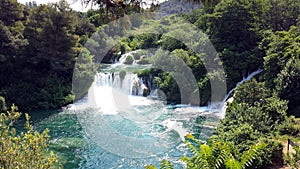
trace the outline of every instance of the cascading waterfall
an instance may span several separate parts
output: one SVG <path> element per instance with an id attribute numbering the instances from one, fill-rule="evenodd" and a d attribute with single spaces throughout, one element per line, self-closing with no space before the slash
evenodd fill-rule
<path id="1" fill-rule="evenodd" d="M 117 101 L 116 99 L 121 100 L 123 97 L 126 102 L 128 96 L 146 96 L 148 92 L 148 89 L 144 83 L 142 78 L 138 78 L 137 74 L 131 73 L 127 73 L 123 79 L 120 78 L 119 72 L 115 72 L 111 73 L 109 72 L 105 73 L 101 72 L 96 74 L 95 81 L 92 85 L 89 91 L 88 98 L 89 106 L 96 108 L 100 108 L 103 114 L 117 114 L 120 109 L 120 104 L 116 105 Z M 132 103 L 127 102 L 131 105 Z M 121 108 L 126 108 L 126 106 Z"/>
<path id="2" fill-rule="evenodd" d="M 121 79 L 119 75 L 119 72 L 109 73 L 104 73 L 100 72 L 102 73 L 97 73 L 95 82 L 97 87 L 102 87 L 104 86 L 109 87 L 115 89 L 117 89 L 121 91 L 125 94 L 132 95 L 143 96 L 143 91 L 148 90 L 145 84 L 144 83 L 142 78 L 140 78 L 135 74 L 131 73 L 127 73 L 124 78 L 125 79 Z"/>

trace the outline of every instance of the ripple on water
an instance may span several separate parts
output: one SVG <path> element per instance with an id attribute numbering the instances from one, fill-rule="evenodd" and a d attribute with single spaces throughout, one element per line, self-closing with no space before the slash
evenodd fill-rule
<path id="1" fill-rule="evenodd" d="M 84 111 L 80 110 L 65 111 L 60 113 L 53 114 L 48 117 L 41 120 L 37 120 L 34 124 L 35 128 L 41 130 L 46 128 L 50 128 L 50 134 L 52 139 L 50 149 L 56 152 L 63 161 L 66 161 L 65 168 L 78 168 L 82 169 L 89 168 L 122 168 L 127 169 L 144 168 L 145 165 L 152 164 L 159 166 L 160 161 L 166 158 L 172 161 L 177 169 L 183 168 L 183 164 L 179 161 L 180 157 L 188 150 L 181 141 L 186 132 L 195 133 L 201 133 L 197 136 L 205 140 L 210 135 L 213 130 L 208 127 L 206 128 L 198 124 L 195 108 L 189 117 L 187 109 L 183 112 L 178 109 L 167 109 L 166 106 L 159 106 L 158 101 L 144 100 L 145 105 L 141 104 L 137 104 L 133 106 L 141 116 L 145 116 L 150 113 L 155 112 L 157 116 L 149 116 L 155 118 L 145 123 L 127 117 L 121 112 L 114 115 L 102 115 L 99 109 L 88 109 Z M 134 153 L 148 154 L 143 158 L 129 158 L 134 151 L 127 149 L 124 141 L 116 139 L 112 139 L 112 135 L 102 135 L 101 130 L 103 129 L 99 122 L 103 122 L 117 133 L 125 138 L 135 138 L 137 142 L 132 142 L 139 152 Z M 123 156 L 106 149 L 109 146 L 115 147 L 115 151 L 124 152 Z M 104 145 L 97 142 L 106 136 L 106 141 Z M 150 141 L 147 144 L 139 143 L 138 139 Z M 198 116 L 203 112 L 199 110 Z"/>

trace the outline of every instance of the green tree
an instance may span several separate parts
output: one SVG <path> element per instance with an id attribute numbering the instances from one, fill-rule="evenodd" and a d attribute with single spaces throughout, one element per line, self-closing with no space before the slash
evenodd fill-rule
<path id="1" fill-rule="evenodd" d="M 292 26 L 289 31 L 278 31 L 270 38 L 266 56 L 264 59 L 265 76 L 266 82 L 266 86 L 274 90 L 279 94 L 280 98 L 285 99 L 289 101 L 289 113 L 295 114 L 299 111 L 299 106 L 298 106 L 300 95 L 299 91 L 300 87 L 299 80 L 300 75 L 299 74 L 300 67 L 299 62 L 300 54 L 299 50 L 300 40 L 300 31 L 299 26 Z"/>
<path id="2" fill-rule="evenodd" d="M 11 45 L 14 52 L 7 55 L 0 60 L 6 64 L 0 68 L 2 77 L 1 84 L 1 90 L 9 103 L 16 103 L 26 110 L 40 108 L 44 109 L 57 108 L 71 102 L 73 97 L 71 94 L 71 82 L 75 59 L 79 52 L 79 37 L 76 33 L 76 25 L 78 18 L 77 14 L 70 9 L 65 1 L 61 1 L 56 4 L 41 5 L 27 9 L 26 14 L 25 28 L 20 24 L 13 24 L 12 29 L 25 31 L 19 31 L 21 36 L 29 43 L 25 46 L 18 45 L 20 41 L 17 36 L 10 38 L 14 34 L 9 34 L 11 28 L 5 25 L 8 33 L 0 34 L 9 37 L 4 39 Z M 8 71 L 11 76 L 6 76 Z M 19 42 L 14 45 L 13 41 Z"/>
<path id="3" fill-rule="evenodd" d="M 33 127 L 29 123 L 30 118 L 28 114 L 25 114 L 26 120 L 25 131 L 23 131 L 19 134 L 17 134 L 17 130 L 13 127 L 14 123 L 21 117 L 21 113 L 17 112 L 17 107 L 13 105 L 10 110 L 5 113 L 0 113 L 0 137 L 1 141 L 0 146 L 0 168 L 18 168 L 22 169 L 33 168 L 47 169 L 54 168 L 62 168 L 61 164 L 57 161 L 56 156 L 53 152 L 49 152 L 47 148 L 49 144 L 49 131 L 47 129 L 40 133 L 33 130 Z"/>
<path id="4" fill-rule="evenodd" d="M 4 24 L 10 26 L 14 25 L 16 21 L 23 19 L 24 16 L 23 15 L 24 6 L 17 2 L 19 1 L 16 0 L 2 0 L 0 3 L 0 8 L 1 12 L 0 14 L 0 18 Z"/>
<path id="5" fill-rule="evenodd" d="M 20 52 L 23 47 L 27 45 L 27 42 L 23 35 L 24 26 L 22 22 L 24 18 L 23 11 L 24 7 L 15 0 L 2 0 L 0 3 L 0 12 L 1 10 L 0 17 L 0 62 L 1 66 L 0 70 L 1 84 L 6 83 L 10 83 L 10 78 L 5 74 L 8 72 L 13 72 L 16 67 L 17 63 L 20 59 Z"/>
<path id="6" fill-rule="evenodd" d="M 144 4 L 144 2 L 139 0 L 124 1 L 122 0 L 119 1 L 115 0 L 80 0 L 85 4 L 90 4 L 88 3 L 98 4 L 100 9 L 101 13 L 106 15 L 105 19 L 106 17 L 105 23 L 109 22 L 109 21 L 117 19 L 125 15 L 132 14 L 130 13 L 137 12 L 141 12 L 142 10 L 142 6 L 140 5 Z"/>
<path id="7" fill-rule="evenodd" d="M 219 54 L 220 59 L 222 60 L 223 66 L 227 75 L 227 83 L 228 89 L 232 89 L 238 81 L 239 82 L 243 77 L 243 75 L 255 70 L 262 65 L 263 59 L 263 52 L 258 47 L 258 42 L 260 41 L 260 37 L 255 25 L 257 16 L 251 4 L 255 2 L 245 1 L 223 0 L 215 6 L 213 10 L 207 11 L 204 9 L 199 11 L 203 14 L 195 23 L 196 25 L 210 36 L 211 41 Z"/>
<path id="8" fill-rule="evenodd" d="M 276 31 L 283 31 L 283 30 L 287 31 L 289 30 L 291 26 L 293 26 L 297 25 L 297 21 L 299 20 L 300 10 L 300 0 L 287 0 L 283 1 L 277 0 L 266 0 L 264 4 L 265 15 L 261 18 L 264 23 L 266 29 L 270 29 L 275 32 Z"/>
<path id="9" fill-rule="evenodd" d="M 78 44 L 79 40 L 79 36 L 75 34 L 76 29 L 76 25 L 78 21 L 77 15 L 73 12 L 65 1 L 60 1 L 59 3 L 48 5 L 41 5 L 36 8 L 32 9 L 29 16 L 27 20 L 26 34 L 25 34 L 30 44 L 26 50 L 27 51 L 32 51 L 28 54 L 35 62 L 42 62 L 46 60 L 48 63 L 48 67 L 53 70 L 64 70 L 68 69 L 73 68 L 74 60 L 79 52 Z"/>
<path id="10" fill-rule="evenodd" d="M 221 0 L 188 0 L 194 3 L 201 3 L 201 5 L 205 8 L 211 8 L 216 6 Z"/>
<path id="11" fill-rule="evenodd" d="M 244 83 L 236 89 L 236 95 L 234 100 L 228 107 L 226 111 L 226 116 L 221 123 L 224 126 L 220 128 L 227 128 L 226 131 L 230 130 L 243 124 L 249 124 L 255 130 L 264 133 L 269 133 L 277 129 L 278 125 L 284 121 L 286 117 L 286 112 L 288 108 L 287 101 L 281 99 L 277 96 L 271 93 L 271 91 L 264 87 L 263 83 L 259 83 L 254 80 Z"/>
<path id="12" fill-rule="evenodd" d="M 245 150 L 249 149 L 249 145 L 255 144 L 257 141 L 262 140 L 267 144 L 264 154 L 260 156 L 255 163 L 256 168 L 266 168 L 274 161 L 282 157 L 282 145 L 272 139 L 272 135 L 278 131 L 282 130 L 282 126 L 286 124 L 287 117 L 286 112 L 288 109 L 288 102 L 279 98 L 277 94 L 265 87 L 264 83 L 251 80 L 239 86 L 235 91 L 234 99 L 231 103 L 227 103 L 226 115 L 218 127 L 215 134 L 217 134 L 210 139 L 221 141 L 225 141 L 231 143 L 236 147 L 237 155 L 240 156 Z"/>
<path id="13" fill-rule="evenodd" d="M 73 92 L 75 95 L 75 100 L 81 99 L 84 95 L 88 93 L 88 90 L 92 83 L 93 83 L 96 72 L 96 67 L 93 61 L 93 55 L 91 55 L 89 51 L 85 48 L 83 48 L 81 52 L 81 53 L 77 59 L 74 70 L 73 76 L 73 80 L 72 84 Z"/>
<path id="14" fill-rule="evenodd" d="M 288 61 L 283 70 L 279 73 L 277 78 L 275 82 L 277 83 L 276 88 L 278 93 L 280 97 L 284 99 L 289 100 L 289 108 L 290 108 L 289 112 L 298 116 L 300 116 L 299 112 L 300 108 L 299 104 L 300 100 L 300 60 L 292 58 Z"/>
<path id="15" fill-rule="evenodd" d="M 162 49 L 167 50 L 171 52 L 176 49 L 185 49 L 186 47 L 184 43 L 172 37 L 165 35 L 163 35 L 161 39 L 161 42 L 160 42 Z"/>

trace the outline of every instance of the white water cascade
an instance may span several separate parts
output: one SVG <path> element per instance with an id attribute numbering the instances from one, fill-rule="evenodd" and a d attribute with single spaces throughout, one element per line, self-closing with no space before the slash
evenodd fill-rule
<path id="1" fill-rule="evenodd" d="M 123 111 L 129 109 L 129 105 L 143 104 L 144 105 L 147 99 L 145 98 L 139 97 L 138 102 L 134 96 L 144 96 L 148 93 L 148 89 L 144 83 L 142 78 L 140 78 L 135 74 L 131 73 L 127 73 L 123 79 L 121 79 L 118 72 L 112 73 L 100 73 L 96 74 L 95 80 L 91 87 L 89 91 L 88 98 L 89 105 L 95 108 L 99 108 L 103 114 L 117 114 L 118 110 L 122 110 Z"/>

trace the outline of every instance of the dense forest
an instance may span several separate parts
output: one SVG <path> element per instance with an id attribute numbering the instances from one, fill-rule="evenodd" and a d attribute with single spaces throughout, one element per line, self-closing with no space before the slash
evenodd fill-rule
<path id="1" fill-rule="evenodd" d="M 205 57 L 217 57 L 192 50 L 190 46 L 203 46 L 207 41 L 185 43 L 165 33 L 181 26 L 183 20 L 194 26 L 205 34 L 213 45 L 224 69 L 227 92 L 235 88 L 237 83 L 250 73 L 259 69 L 264 70 L 253 79 L 237 87 L 232 95 L 233 101 L 227 104 L 226 115 L 206 144 L 200 143 L 194 135 L 187 134 L 185 142 L 194 155 L 180 158 L 188 168 L 278 168 L 284 165 L 293 168 L 299 168 L 300 154 L 299 148 L 295 147 L 294 155 L 288 155 L 283 153 L 287 139 L 300 143 L 299 129 L 300 125 L 300 0 L 238 0 L 180 1 L 172 0 L 159 4 L 152 3 L 147 9 L 142 8 L 142 1 L 102 1 L 84 0 L 83 3 L 93 2 L 99 5 L 99 9 L 92 9 L 86 12 L 73 11 L 65 0 L 58 3 L 38 5 L 34 2 L 21 4 L 14 0 L 0 0 L 0 104 L 2 113 L 0 117 L 1 137 L 9 145 L 23 144 L 28 146 L 20 147 L 14 146 L 14 150 L 6 149 L 0 143 L 0 167 L 17 166 L 28 168 L 24 163 L 31 160 L 30 165 L 42 168 L 60 167 L 53 153 L 50 157 L 41 155 L 46 153 L 48 138 L 47 130 L 41 134 L 35 133 L 29 123 L 29 117 L 26 117 L 28 133 L 20 135 L 25 138 L 23 142 L 10 127 L 20 116 L 14 104 L 26 111 L 41 109 L 58 109 L 84 97 L 93 81 L 100 63 L 113 63 L 125 53 L 138 50 L 137 54 L 126 57 L 125 64 L 131 65 L 137 59 L 137 64 L 142 65 L 168 62 L 163 58 L 167 55 L 179 57 L 189 66 L 197 82 L 196 90 L 200 93 L 200 103 L 196 102 L 197 106 L 209 105 L 211 98 L 211 81 L 220 77 L 220 72 L 210 72 L 204 64 Z M 154 68 L 138 72 L 138 76 L 150 81 L 165 94 L 168 102 L 174 104 L 181 103 L 180 89 L 173 76 L 182 69 L 178 66 L 168 73 Z M 117 32 L 116 39 L 117 43 L 104 54 L 100 49 L 111 46 L 109 40 L 110 32 Z M 151 33 L 131 34 L 140 28 L 154 30 L 162 33 L 155 34 Z M 1 154 L 16 155 L 24 153 L 14 163 Z M 157 21 L 146 14 L 150 12 L 164 13 Z M 160 168 L 173 168 L 171 161 L 163 160 Z M 193 90 L 187 90 L 187 103 L 193 103 Z M 33 153 L 29 156 L 23 155 L 31 150 L 32 146 L 38 149 L 36 157 Z M 112 23 L 123 20 L 120 27 L 110 27 Z M 141 18 L 125 17 L 136 13 L 142 13 Z M 179 38 L 185 36 L 190 32 L 175 32 Z M 150 48 L 156 48 L 149 57 L 144 57 Z M 32 144 L 34 138 L 35 136 L 38 144 Z M 185 87 L 193 89 L 187 82 Z M 156 168 L 152 164 L 145 168 Z"/>

